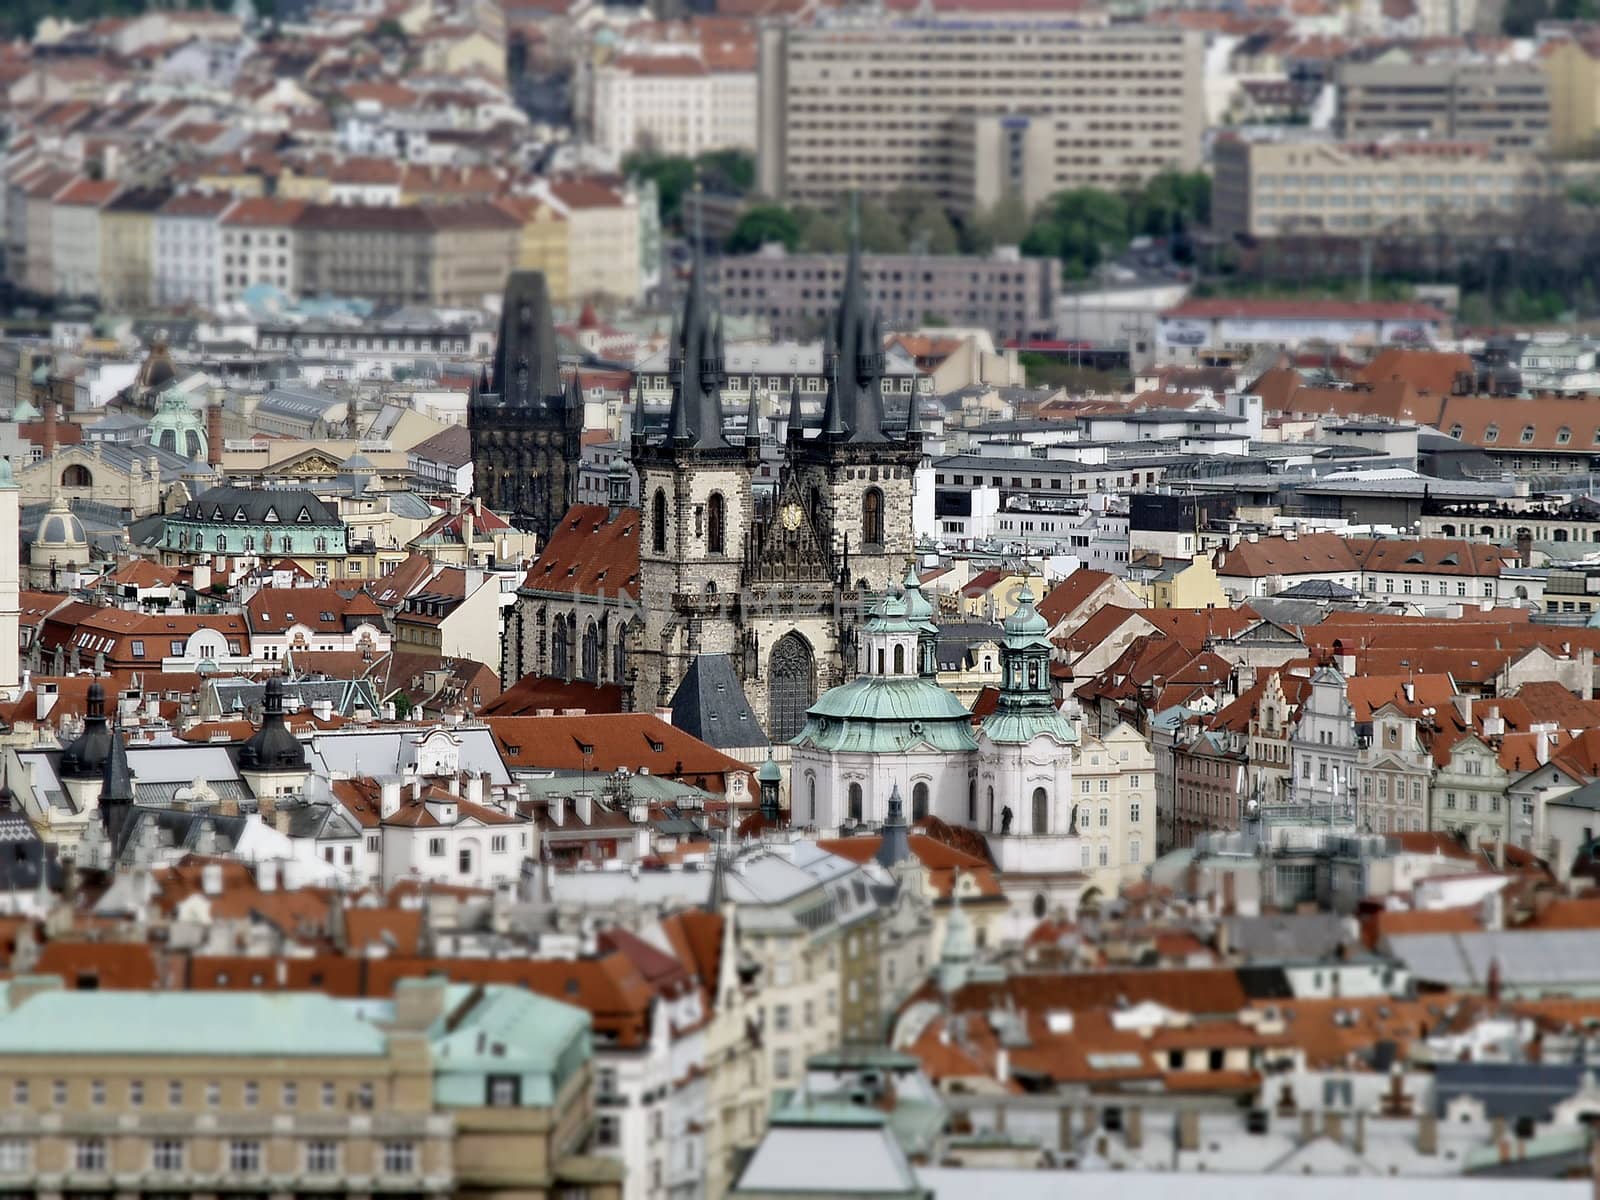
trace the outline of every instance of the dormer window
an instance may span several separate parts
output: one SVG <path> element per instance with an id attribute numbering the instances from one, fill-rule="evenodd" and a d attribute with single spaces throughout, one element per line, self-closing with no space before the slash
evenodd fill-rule
<path id="1" fill-rule="evenodd" d="M 1498 439 L 1499 432 L 1497 424 L 1491 423 L 1484 429 L 1483 440 L 1487 443 L 1495 443 Z"/>
<path id="2" fill-rule="evenodd" d="M 1525 444 L 1533 442 L 1535 437 L 1535 426 L 1530 424 L 1524 426 L 1521 432 L 1520 441 Z"/>
<path id="3" fill-rule="evenodd" d="M 302 507 L 296 518 L 296 523 L 312 523 L 312 518 L 307 507 Z"/>
<path id="4" fill-rule="evenodd" d="M 265 523 L 279 523 L 280 519 L 276 511 L 275 507 L 269 506 L 263 518 Z"/>

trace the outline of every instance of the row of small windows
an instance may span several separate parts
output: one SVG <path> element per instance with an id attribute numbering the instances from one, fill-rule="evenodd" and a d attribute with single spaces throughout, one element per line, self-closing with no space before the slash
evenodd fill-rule
<path id="1" fill-rule="evenodd" d="M 107 1138 L 87 1137 L 74 1140 L 72 1151 L 72 1167 L 79 1172 L 100 1173 L 112 1168 Z M 265 1168 L 261 1141 L 254 1139 L 231 1139 L 227 1144 L 227 1170 L 234 1174 L 259 1174 Z M 332 1175 L 340 1170 L 340 1144 L 331 1140 L 315 1140 L 304 1143 L 303 1154 L 304 1169 L 307 1174 Z M 186 1144 L 178 1138 L 157 1138 L 149 1143 L 150 1170 L 161 1172 L 180 1172 L 185 1170 Z M 418 1169 L 418 1157 L 415 1144 L 408 1141 L 387 1141 L 382 1144 L 381 1169 L 384 1174 L 415 1174 Z M 31 1170 L 31 1144 L 26 1138 L 0 1138 L 0 1174 L 21 1174 Z"/>
<path id="2" fill-rule="evenodd" d="M 182 550 L 193 549 L 198 551 L 206 549 L 206 536 L 198 531 L 192 535 L 186 531 L 180 531 L 178 539 L 178 548 Z M 283 553 L 292 553 L 294 549 L 293 538 L 285 533 L 276 543 L 276 548 Z M 241 553 L 251 553 L 257 549 L 257 541 L 253 535 L 245 535 L 241 541 Z M 324 553 L 329 551 L 330 541 L 325 537 L 313 538 L 313 552 Z M 219 533 L 212 540 L 216 551 L 225 553 L 228 549 L 228 537 Z M 263 536 L 263 552 L 272 552 L 275 548 L 274 536 L 269 533 Z"/>
<path id="3" fill-rule="evenodd" d="M 1566 445 L 1571 443 L 1573 435 L 1572 428 L 1563 425 L 1556 432 L 1554 440 L 1555 445 Z M 1501 431 L 1497 424 L 1491 423 L 1484 428 L 1483 441 L 1487 443 L 1494 443 L 1498 441 Z M 1538 435 L 1535 425 L 1529 424 L 1522 428 L 1519 439 L 1522 444 L 1533 443 Z M 1464 434 L 1464 426 L 1459 422 L 1451 425 L 1446 433 L 1453 439 L 1460 440 Z M 1600 446 L 1600 426 L 1593 433 L 1592 444 Z"/>

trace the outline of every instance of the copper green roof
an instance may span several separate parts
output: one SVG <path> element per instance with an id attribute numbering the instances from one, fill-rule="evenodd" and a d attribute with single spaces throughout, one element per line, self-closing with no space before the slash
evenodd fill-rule
<path id="1" fill-rule="evenodd" d="M 925 743 L 936 749 L 954 751 L 975 749 L 977 743 L 971 727 L 971 714 L 955 696 L 927 680 L 916 676 L 863 676 L 825 692 L 808 711 L 808 722 L 794 742 L 830 751 L 894 752 Z"/>
<path id="2" fill-rule="evenodd" d="M 982 726 L 985 736 L 992 742 L 998 744 L 1024 744 L 1043 734 L 1049 736 L 1066 746 L 1076 744 L 1077 736 L 1072 724 L 1057 710 L 1052 707 L 1047 709 L 1031 708 L 1019 711 L 997 710 L 985 718 Z"/>

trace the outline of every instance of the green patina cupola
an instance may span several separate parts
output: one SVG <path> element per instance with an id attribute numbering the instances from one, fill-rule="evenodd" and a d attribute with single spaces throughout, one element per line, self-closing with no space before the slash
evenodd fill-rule
<path id="1" fill-rule="evenodd" d="M 984 731 L 992 742 L 1023 743 L 1042 733 L 1051 734 L 1066 745 L 1076 741 L 1075 731 L 1054 705 L 1050 676 L 1051 644 L 1048 637 L 1048 622 L 1038 613 L 1032 591 L 1025 581 L 1017 597 L 1016 609 L 1003 621 L 1004 636 L 1001 648 L 1001 686 L 996 709 L 984 722 Z"/>
<path id="2" fill-rule="evenodd" d="M 923 678 L 934 679 L 938 672 L 938 627 L 934 620 L 934 607 L 921 590 L 920 582 L 914 566 L 908 567 L 904 582 L 904 599 L 907 619 L 917 628 L 917 671 Z"/>

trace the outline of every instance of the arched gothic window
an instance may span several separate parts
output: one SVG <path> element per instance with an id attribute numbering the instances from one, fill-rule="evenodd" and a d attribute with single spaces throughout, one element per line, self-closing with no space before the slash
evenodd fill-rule
<path id="1" fill-rule="evenodd" d="M 977 820 L 977 786 L 975 780 L 969 780 L 967 814 L 968 824 L 975 825 Z"/>
<path id="2" fill-rule="evenodd" d="M 558 678 L 567 678 L 571 668 L 572 635 L 571 626 L 566 618 L 557 616 L 552 633 L 552 675 Z"/>
<path id="3" fill-rule="evenodd" d="M 882 491 L 877 488 L 869 488 L 864 494 L 862 506 L 862 544 L 876 546 L 883 544 L 883 509 L 884 499 Z"/>
<path id="4" fill-rule="evenodd" d="M 808 805 L 809 819 L 814 825 L 816 818 L 816 778 L 814 774 L 808 773 L 807 779 L 808 787 Z"/>
<path id="5" fill-rule="evenodd" d="M 591 620 L 585 631 L 582 643 L 582 679 L 591 682 L 598 682 L 600 655 L 600 644 L 598 626 Z"/>
<path id="6" fill-rule="evenodd" d="M 612 675 L 611 682 L 617 684 L 625 684 L 627 671 L 627 629 L 618 629 L 612 645 Z"/>
<path id="7" fill-rule="evenodd" d="M 1047 792 L 1042 786 L 1034 790 L 1032 797 L 1032 833 L 1041 834 L 1049 832 L 1048 825 L 1048 799 Z"/>
<path id="8" fill-rule="evenodd" d="M 850 819 L 855 822 L 860 822 L 863 818 L 863 793 L 860 783 L 850 783 L 848 791 L 848 814 Z"/>
<path id="9" fill-rule="evenodd" d="M 775 643 L 769 659 L 769 710 L 768 733 L 774 743 L 791 742 L 804 728 L 807 710 L 815 699 L 816 671 L 814 654 L 808 642 L 799 633 L 787 633 Z"/>
<path id="10" fill-rule="evenodd" d="M 919 782 L 914 785 L 912 803 L 912 818 L 913 822 L 924 820 L 928 816 L 929 798 L 929 789 L 926 782 Z"/>
<path id="11" fill-rule="evenodd" d="M 725 523 L 726 517 L 725 500 L 721 493 L 713 493 L 709 498 L 707 505 L 707 534 L 708 552 L 712 554 L 725 554 Z"/>
<path id="12" fill-rule="evenodd" d="M 893 661 L 895 675 L 904 674 L 905 670 L 905 647 L 901 644 L 896 644 L 893 649 Z"/>
<path id="13" fill-rule="evenodd" d="M 666 508 L 667 504 L 664 489 L 658 489 L 654 494 L 651 517 L 652 527 L 652 547 L 656 553 L 665 553 L 667 540 L 666 533 Z"/>

